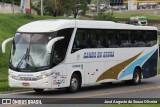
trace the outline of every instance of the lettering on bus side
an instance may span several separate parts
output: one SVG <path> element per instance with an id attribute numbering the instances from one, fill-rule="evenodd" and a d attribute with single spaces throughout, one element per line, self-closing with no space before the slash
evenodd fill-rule
<path id="1" fill-rule="evenodd" d="M 108 52 L 84 52 L 84 56 L 83 57 L 84 59 L 93 58 L 109 58 L 114 57 L 114 51 L 110 51 Z"/>

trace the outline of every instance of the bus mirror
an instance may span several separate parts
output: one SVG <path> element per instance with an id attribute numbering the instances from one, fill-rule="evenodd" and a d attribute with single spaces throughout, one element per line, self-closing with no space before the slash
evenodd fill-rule
<path id="1" fill-rule="evenodd" d="M 2 44 L 2 53 L 5 53 L 5 48 L 7 43 L 13 40 L 13 36 L 12 38 L 9 38 L 5 40 Z"/>
<path id="2" fill-rule="evenodd" d="M 52 47 L 55 42 L 60 40 L 65 38 L 63 37 L 57 37 L 52 39 L 49 41 L 49 42 L 46 47 L 47 51 L 47 53 L 51 53 Z"/>

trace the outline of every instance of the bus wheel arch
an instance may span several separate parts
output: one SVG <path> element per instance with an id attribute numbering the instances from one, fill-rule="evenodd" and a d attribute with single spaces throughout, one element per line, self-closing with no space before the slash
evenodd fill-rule
<path id="1" fill-rule="evenodd" d="M 136 66 L 133 73 L 133 77 L 131 81 L 130 81 L 132 85 L 137 85 L 141 83 L 142 75 L 142 70 L 140 66 Z"/>
<path id="2" fill-rule="evenodd" d="M 141 79 L 143 77 L 142 68 L 143 67 L 137 66 L 136 66 L 134 70 L 135 72 L 135 69 L 138 69 L 140 73 Z M 134 73 L 134 72 L 133 71 L 133 73 Z"/>
<path id="3" fill-rule="evenodd" d="M 126 80 L 125 82 L 126 84 L 137 85 L 141 83 L 142 73 L 141 75 L 142 71 L 142 70 L 140 66 L 136 66 L 133 72 L 133 76 L 131 80 Z"/>
<path id="4" fill-rule="evenodd" d="M 67 91 L 73 93 L 74 93 L 80 90 L 82 83 L 82 75 L 80 71 L 74 71 L 71 76 L 70 80 L 70 84 L 68 88 L 67 86 Z"/>

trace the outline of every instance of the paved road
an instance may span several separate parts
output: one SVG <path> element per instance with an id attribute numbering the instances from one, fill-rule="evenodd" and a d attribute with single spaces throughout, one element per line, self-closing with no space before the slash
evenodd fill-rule
<path id="1" fill-rule="evenodd" d="M 38 94 L 33 91 L 22 92 L 16 93 L 4 94 L 0 94 L 0 98 L 160 98 L 160 75 L 157 76 L 152 78 L 142 80 L 142 83 L 143 84 L 134 86 L 130 85 L 126 85 L 125 83 L 121 82 L 111 84 L 86 86 L 81 89 L 82 90 L 77 93 L 71 94 L 66 92 L 64 89 L 54 90 L 47 90 L 43 93 L 42 94 Z M 65 105 L 58 105 L 56 106 L 63 107 L 67 105 Z M 81 107 L 82 105 L 81 106 L 77 105 L 74 105 L 74 107 Z M 11 107 L 20 106 L 18 105 L 12 105 L 14 106 L 9 106 Z M 87 105 L 83 105 L 84 107 L 88 107 Z M 92 107 L 96 106 L 98 105 L 92 105 Z M 3 106 L 6 107 L 7 107 L 7 105 Z M 89 107 L 91 106 L 90 104 Z M 37 106 L 36 104 L 35 106 Z M 25 107 L 27 107 L 26 105 Z"/>

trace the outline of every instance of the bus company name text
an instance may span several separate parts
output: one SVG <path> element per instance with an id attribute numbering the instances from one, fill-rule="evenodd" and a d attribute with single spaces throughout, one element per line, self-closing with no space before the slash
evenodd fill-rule
<path id="1" fill-rule="evenodd" d="M 84 52 L 84 56 L 83 57 L 84 59 L 93 58 L 109 58 L 114 57 L 114 51 L 110 51 L 108 52 Z"/>

